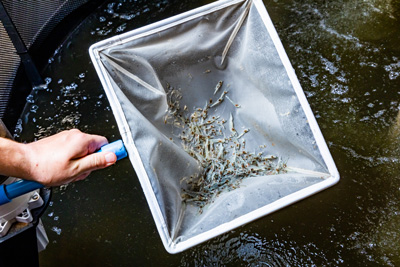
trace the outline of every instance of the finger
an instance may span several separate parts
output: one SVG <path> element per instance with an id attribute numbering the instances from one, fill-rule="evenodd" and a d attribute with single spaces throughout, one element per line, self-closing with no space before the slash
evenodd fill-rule
<path id="1" fill-rule="evenodd" d="M 81 139 L 77 140 L 77 142 L 75 145 L 75 150 L 73 150 L 73 153 L 76 153 L 71 156 L 72 159 L 78 159 L 82 157 L 84 157 L 93 153 L 100 149 L 100 148 L 108 143 L 107 139 L 105 137 L 96 135 L 88 135 L 84 134 Z"/>
<path id="2" fill-rule="evenodd" d="M 88 177 L 91 172 L 86 172 L 82 174 L 75 178 L 73 182 L 79 181 L 83 180 Z"/>
<path id="3" fill-rule="evenodd" d="M 88 149 L 88 154 L 94 153 L 94 152 L 98 150 L 103 146 L 107 144 L 108 144 L 108 142 L 106 138 L 102 136 L 96 135 L 88 135 L 88 144 L 89 142 Z"/>
<path id="4" fill-rule="evenodd" d="M 82 174 L 86 172 L 90 172 L 94 170 L 101 169 L 109 166 L 115 163 L 117 159 L 117 156 L 112 152 L 102 152 L 98 153 L 94 153 L 81 158 L 75 161 L 76 162 L 77 174 Z"/>

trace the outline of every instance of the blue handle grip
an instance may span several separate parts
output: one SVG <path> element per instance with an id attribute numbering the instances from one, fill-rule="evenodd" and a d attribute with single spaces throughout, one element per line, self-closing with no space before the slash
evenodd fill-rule
<path id="1" fill-rule="evenodd" d="M 114 142 L 113 142 L 102 147 L 101 146 L 100 150 L 96 152 L 110 152 L 110 151 L 115 153 L 117 157 L 117 160 L 127 157 L 127 153 L 126 151 L 123 143 L 122 140 L 118 140 Z"/>
<path id="2" fill-rule="evenodd" d="M 11 202 L 12 199 L 25 194 L 32 191 L 44 187 L 41 184 L 33 181 L 23 180 L 19 180 L 19 181 L 12 183 L 8 185 L 0 185 L 0 205 L 7 204 L 5 203 Z M 127 153 L 123 144 L 122 140 L 118 140 L 102 147 L 97 152 L 113 152 L 117 155 L 117 160 L 127 157 Z"/>

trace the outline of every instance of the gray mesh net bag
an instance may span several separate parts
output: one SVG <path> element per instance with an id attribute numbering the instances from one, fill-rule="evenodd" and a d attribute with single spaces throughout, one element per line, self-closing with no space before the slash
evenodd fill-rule
<path id="1" fill-rule="evenodd" d="M 91 57 L 108 97 L 131 162 L 137 173 L 163 243 L 168 252 L 177 253 L 311 195 L 335 184 L 340 179 L 337 170 L 307 101 L 262 1 L 223 0 L 103 41 L 93 45 L 90 49 Z"/>

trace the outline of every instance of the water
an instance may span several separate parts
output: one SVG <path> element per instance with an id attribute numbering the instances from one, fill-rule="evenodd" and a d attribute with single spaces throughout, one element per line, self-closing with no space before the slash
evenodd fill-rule
<path id="1" fill-rule="evenodd" d="M 324 135 L 341 175 L 339 184 L 308 199 L 177 255 L 170 255 L 164 250 L 136 175 L 127 159 L 110 168 L 94 173 L 84 181 L 54 189 L 52 201 L 43 218 L 50 241 L 48 248 L 40 254 L 41 266 L 183 266 L 400 266 L 400 170 L 399 166 L 400 138 L 400 0 L 335 1 L 311 0 L 266 0 L 265 3 Z M 109 37 L 185 11 L 204 4 L 209 1 L 121 1 L 108 2 L 84 21 L 55 52 L 43 73 L 48 84 L 46 89 L 34 91 L 28 98 L 28 103 L 17 128 L 16 137 L 22 141 L 32 141 L 63 130 L 76 127 L 86 132 L 104 135 L 111 141 L 119 138 L 118 129 L 103 90 L 88 56 L 88 46 Z"/>

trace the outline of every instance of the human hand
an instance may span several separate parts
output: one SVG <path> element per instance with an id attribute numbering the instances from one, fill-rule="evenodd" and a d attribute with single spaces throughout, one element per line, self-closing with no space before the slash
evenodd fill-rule
<path id="1" fill-rule="evenodd" d="M 29 166 L 28 173 L 26 178 L 34 180 L 46 186 L 56 186 L 85 179 L 93 170 L 101 169 L 109 166 L 115 163 L 117 159 L 116 155 L 112 152 L 107 152 L 93 153 L 108 142 L 106 138 L 98 135 L 92 135 L 83 133 L 75 128 L 71 130 L 65 131 L 29 144 L 25 144 L 24 148 L 28 165 Z"/>

